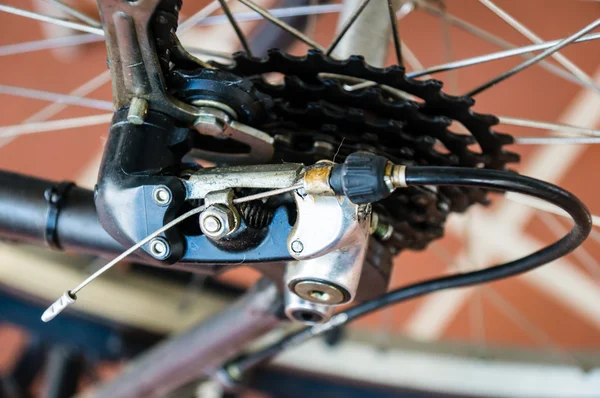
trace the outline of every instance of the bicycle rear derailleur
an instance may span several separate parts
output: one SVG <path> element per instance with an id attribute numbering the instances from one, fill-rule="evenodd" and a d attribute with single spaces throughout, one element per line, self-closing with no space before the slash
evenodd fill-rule
<path id="1" fill-rule="evenodd" d="M 284 289 L 288 316 L 306 323 L 326 321 L 331 315 L 333 306 L 348 303 L 357 297 L 369 235 L 382 229 L 373 215 L 370 203 L 388 195 L 398 186 L 402 186 L 401 168 L 383 158 L 366 152 L 348 156 L 344 164 L 323 161 L 311 166 L 293 163 L 204 168 L 182 162 L 182 158 L 191 148 L 191 136 L 198 133 L 186 128 L 176 128 L 177 120 L 150 109 L 141 124 L 128 121 L 129 108 L 116 111 L 106 148 L 95 197 L 99 217 L 105 229 L 124 246 L 131 246 L 186 211 L 203 203 L 205 207 L 198 217 L 169 229 L 142 247 L 148 256 L 177 268 L 209 273 L 217 273 L 241 264 L 255 266 Z M 234 203 L 236 197 L 271 189 L 297 187 L 290 197 L 280 196 L 238 204 Z M 213 128 L 215 123 L 196 122 L 196 129 Z M 370 284 L 370 295 L 383 293 Z M 378 286 L 385 288 L 385 279 Z"/>
<path id="2" fill-rule="evenodd" d="M 512 138 L 492 131 L 495 118 L 471 112 L 472 99 L 441 94 L 441 82 L 408 80 L 402 68 L 374 69 L 357 57 L 337 62 L 316 51 L 304 57 L 291 57 L 276 49 L 260 60 L 238 53 L 232 65 L 206 64 L 186 53 L 175 35 L 180 0 L 99 0 L 109 57 L 116 111 L 105 151 L 95 198 L 100 221 L 105 229 L 123 245 L 131 246 L 188 210 L 204 204 L 205 209 L 196 220 L 189 220 L 169 229 L 143 247 L 148 257 L 174 268 L 216 273 L 240 264 L 250 264 L 285 289 L 287 316 L 307 323 L 323 321 L 331 317 L 331 306 L 376 297 L 386 290 L 393 255 L 404 248 L 419 249 L 443 234 L 443 224 L 449 211 L 462 211 L 475 202 L 485 203 L 485 192 L 477 189 L 411 187 L 385 201 L 370 206 L 402 184 L 401 168 L 386 160 L 399 164 L 455 165 L 501 169 L 516 156 L 502 149 Z M 361 93 L 347 94 L 338 78 L 322 77 L 322 73 L 370 80 L 382 84 Z M 237 204 L 235 198 L 275 188 L 289 188 L 300 183 L 302 187 L 292 194 Z M 275 87 L 257 77 L 272 72 L 284 73 L 286 84 Z M 473 136 L 454 134 L 447 129 L 453 118 L 473 132 Z M 423 99 L 423 105 L 394 95 L 397 90 Z M 202 168 L 195 159 L 212 160 L 218 167 Z M 317 160 L 337 157 L 343 162 L 343 166 Z M 466 147 L 478 142 L 483 153 L 475 153 Z M 434 149 L 437 144 L 446 145 L 449 155 Z"/>

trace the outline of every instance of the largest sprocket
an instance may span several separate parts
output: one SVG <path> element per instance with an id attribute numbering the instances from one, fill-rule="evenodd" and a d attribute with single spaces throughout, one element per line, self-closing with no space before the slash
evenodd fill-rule
<path id="1" fill-rule="evenodd" d="M 492 130 L 499 120 L 494 116 L 475 113 L 471 109 L 475 101 L 469 97 L 454 97 L 442 93 L 442 83 L 437 80 L 418 80 L 407 78 L 403 67 L 397 66 L 381 69 L 366 64 L 362 57 L 355 56 L 343 61 L 337 61 L 315 50 L 302 57 L 295 57 L 278 50 L 271 50 L 265 58 L 253 58 L 244 53 L 235 53 L 232 64 L 213 64 L 217 67 L 252 81 L 258 90 L 272 97 L 275 102 L 272 120 L 258 127 L 276 138 L 276 161 L 291 161 L 309 163 L 328 158 L 342 161 L 348 154 L 357 150 L 367 150 L 387 157 L 396 163 L 424 165 L 442 165 L 499 169 L 504 169 L 508 163 L 518 162 L 519 156 L 503 148 L 514 141 L 512 137 Z M 395 231 L 386 244 L 394 253 L 404 249 L 420 250 L 426 247 L 429 242 L 442 236 L 446 219 L 450 211 L 462 212 L 475 203 L 487 204 L 486 192 L 476 189 L 459 188 L 421 189 L 412 188 L 398 191 L 389 198 L 374 205 L 382 220 L 392 225 Z M 344 87 L 345 78 L 362 79 L 375 82 L 379 85 L 357 92 L 347 91 Z M 262 77 L 272 73 L 284 74 L 283 84 L 270 84 Z M 451 130 L 452 122 L 458 122 L 465 130 L 459 133 Z M 406 94 L 415 98 L 406 100 Z"/>

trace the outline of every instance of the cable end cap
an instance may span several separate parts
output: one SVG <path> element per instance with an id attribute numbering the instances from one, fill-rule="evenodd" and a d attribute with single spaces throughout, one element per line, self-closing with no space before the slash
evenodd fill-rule
<path id="1" fill-rule="evenodd" d="M 42 321 L 47 323 L 53 319 L 65 309 L 76 301 L 76 296 L 67 291 L 61 296 L 49 307 L 44 312 L 41 317 Z"/>

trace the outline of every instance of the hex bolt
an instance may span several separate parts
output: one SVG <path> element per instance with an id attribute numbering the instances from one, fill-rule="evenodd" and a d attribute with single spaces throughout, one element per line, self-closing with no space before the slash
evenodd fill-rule
<path id="1" fill-rule="evenodd" d="M 216 216 L 210 215 L 204 219 L 203 224 L 204 228 L 209 232 L 214 233 L 218 232 L 221 229 L 222 225 L 220 221 Z"/>
<path id="2" fill-rule="evenodd" d="M 155 258 L 159 260 L 166 259 L 170 254 L 170 246 L 166 239 L 158 237 L 151 240 L 149 244 L 150 254 Z"/>
<path id="3" fill-rule="evenodd" d="M 236 217 L 232 210 L 223 205 L 217 204 L 210 206 L 201 213 L 199 219 L 200 227 L 203 233 L 209 238 L 218 240 L 234 232 L 238 227 L 238 222 L 236 221 Z"/>
<path id="4" fill-rule="evenodd" d="M 171 192 L 168 188 L 164 186 L 160 186 L 155 189 L 153 193 L 153 197 L 156 203 L 161 206 L 165 206 L 169 204 L 171 202 L 172 196 Z"/>
<path id="5" fill-rule="evenodd" d="M 145 99 L 138 97 L 134 97 L 131 101 L 127 117 L 127 119 L 131 124 L 139 125 L 143 124 L 147 114 L 148 108 L 148 103 Z"/>
<path id="6" fill-rule="evenodd" d="M 291 243 L 291 248 L 294 253 L 301 253 L 304 249 L 303 243 L 299 240 L 296 240 Z"/>
<path id="7" fill-rule="evenodd" d="M 207 107 L 200 107 L 201 113 L 194 122 L 194 128 L 202 134 L 217 137 L 221 137 L 225 132 L 231 119 L 227 113 L 219 109 Z"/>

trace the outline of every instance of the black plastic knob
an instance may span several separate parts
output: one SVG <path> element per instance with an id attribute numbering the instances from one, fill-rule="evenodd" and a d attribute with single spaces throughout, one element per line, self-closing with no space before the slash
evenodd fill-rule
<path id="1" fill-rule="evenodd" d="M 365 152 L 357 152 L 348 156 L 343 164 L 334 165 L 330 177 L 330 185 L 333 191 L 338 195 L 343 195 L 349 198 L 352 203 L 359 204 L 364 204 L 378 201 L 390 195 L 391 191 L 384 179 L 386 166 L 389 160 L 384 157 Z"/>

